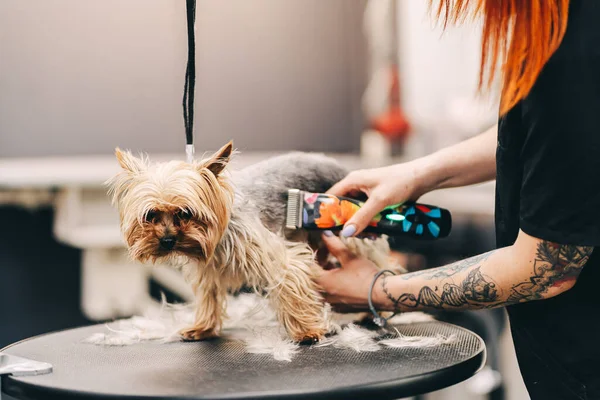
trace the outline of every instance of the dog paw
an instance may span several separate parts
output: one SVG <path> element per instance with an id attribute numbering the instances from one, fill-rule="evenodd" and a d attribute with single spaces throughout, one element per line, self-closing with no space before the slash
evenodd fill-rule
<path id="1" fill-rule="evenodd" d="M 180 331 L 181 338 L 185 341 L 199 341 L 211 339 L 218 337 L 218 334 L 214 330 L 210 330 L 200 329 L 192 327 L 184 330 Z"/>
<path id="2" fill-rule="evenodd" d="M 324 338 L 327 332 L 323 328 L 318 330 L 314 330 L 297 335 L 293 340 L 303 345 L 307 345 L 313 344 L 318 342 Z"/>

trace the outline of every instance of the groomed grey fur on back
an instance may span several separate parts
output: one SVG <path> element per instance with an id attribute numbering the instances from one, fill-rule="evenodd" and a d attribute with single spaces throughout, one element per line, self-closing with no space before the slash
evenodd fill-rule
<path id="1" fill-rule="evenodd" d="M 337 161 L 322 154 L 312 153 L 293 152 L 271 158 L 234 172 L 232 176 L 236 192 L 236 203 L 234 207 L 234 211 L 250 207 L 259 212 L 263 224 L 272 231 L 279 231 L 284 227 L 287 201 L 287 190 L 293 188 L 318 193 L 324 192 L 347 175 L 348 171 Z"/>

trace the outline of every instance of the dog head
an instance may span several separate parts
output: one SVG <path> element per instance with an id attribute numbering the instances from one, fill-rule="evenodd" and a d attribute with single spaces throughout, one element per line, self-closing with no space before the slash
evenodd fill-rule
<path id="1" fill-rule="evenodd" d="M 208 158 L 194 164 L 180 161 L 173 161 L 152 164 L 142 157 L 135 157 L 129 152 L 116 149 L 116 156 L 122 170 L 107 182 L 113 205 L 116 205 L 119 211 L 121 228 L 131 257 L 141 262 L 172 261 L 182 256 L 206 262 L 211 258 L 229 222 L 230 214 L 233 198 L 233 191 L 223 174 L 232 154 L 232 141 Z"/>

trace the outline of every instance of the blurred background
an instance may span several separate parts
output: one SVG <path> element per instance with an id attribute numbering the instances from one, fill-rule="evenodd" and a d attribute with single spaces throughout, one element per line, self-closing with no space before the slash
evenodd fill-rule
<path id="1" fill-rule="evenodd" d="M 187 53 L 185 3 L 161 0 L 39 1 L 3 0 L 0 4 L 0 217 L 5 229 L 0 230 L 0 347 L 33 335 L 130 316 L 144 311 L 164 291 L 172 301 L 188 301 L 189 291 L 175 272 L 161 266 L 151 269 L 128 262 L 118 228 L 118 217 L 111 207 L 103 183 L 119 169 L 113 155 L 115 146 L 149 154 L 152 159 L 184 158 L 185 139 L 181 106 Z M 289 150 L 326 152 L 355 169 L 408 161 L 473 136 L 496 122 L 497 95 L 476 96 L 480 38 L 477 24 L 442 30 L 428 12 L 428 1 L 388 0 L 198 0 L 196 23 L 197 65 L 195 138 L 197 154 L 215 150 L 232 138 L 241 154 L 235 162 L 238 168 Z M 490 183 L 428 194 L 421 200 L 450 209 L 455 221 L 451 237 L 435 243 L 415 243 L 400 238 L 391 242 L 399 258 L 410 268 L 433 267 L 492 249 L 495 241 L 493 228 L 494 184 Z M 478 332 L 488 343 L 488 367 L 477 376 L 460 385 L 428 395 L 427 399 L 527 399 L 517 366 L 504 310 L 439 316 Z"/>

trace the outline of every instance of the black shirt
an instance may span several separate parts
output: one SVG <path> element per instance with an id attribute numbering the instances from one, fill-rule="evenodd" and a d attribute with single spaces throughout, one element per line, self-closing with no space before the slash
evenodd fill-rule
<path id="1" fill-rule="evenodd" d="M 572 0 L 566 34 L 559 48 L 542 71 L 529 95 L 499 120 L 496 193 L 496 230 L 498 247 L 510 246 L 515 242 L 519 229 L 533 237 L 565 245 L 600 246 L 600 0 Z M 516 351 L 522 376 L 532 399 L 600 399 L 600 249 L 596 248 L 572 289 L 551 299 L 520 304 L 507 307 Z"/>

